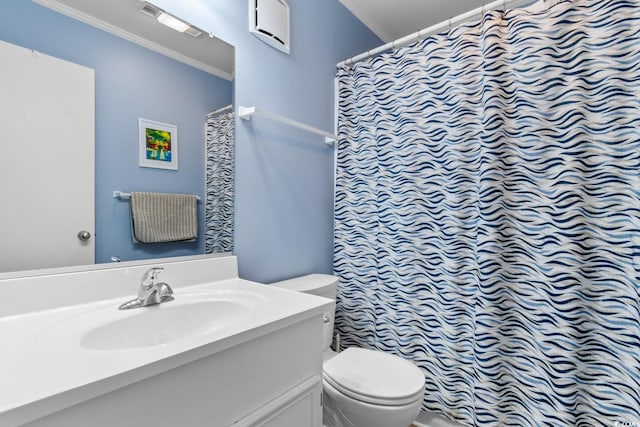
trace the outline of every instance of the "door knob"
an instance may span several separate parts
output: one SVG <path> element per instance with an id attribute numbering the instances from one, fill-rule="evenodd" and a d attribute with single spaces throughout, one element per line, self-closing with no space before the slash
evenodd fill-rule
<path id="1" fill-rule="evenodd" d="M 77 236 L 79 240 L 84 241 L 88 241 L 91 237 L 91 233 L 85 230 L 78 232 Z"/>

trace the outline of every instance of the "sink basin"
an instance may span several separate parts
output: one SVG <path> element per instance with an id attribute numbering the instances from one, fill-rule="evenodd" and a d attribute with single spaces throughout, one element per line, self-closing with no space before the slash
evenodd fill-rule
<path id="1" fill-rule="evenodd" d="M 172 302 L 136 309 L 140 311 L 130 316 L 109 322 L 87 332 L 80 339 L 81 346 L 89 349 L 104 350 L 114 350 L 161 345 L 196 334 L 209 333 L 229 326 L 250 315 L 252 311 L 251 306 L 238 301 L 218 300 L 207 300 L 176 304 Z"/>
<path id="2" fill-rule="evenodd" d="M 268 298 L 254 292 L 227 290 L 210 290 L 205 292 L 195 291 L 186 293 L 175 292 L 176 300 L 156 305 L 126 310 L 117 310 L 122 300 L 114 300 L 88 305 L 75 313 L 63 316 L 60 320 L 47 326 L 36 336 L 41 346 L 54 346 L 58 348 L 78 347 L 91 351 L 123 351 L 170 345 L 175 342 L 201 337 L 222 332 L 227 329 L 242 325 L 244 321 L 252 316 L 258 308 L 268 304 Z"/>

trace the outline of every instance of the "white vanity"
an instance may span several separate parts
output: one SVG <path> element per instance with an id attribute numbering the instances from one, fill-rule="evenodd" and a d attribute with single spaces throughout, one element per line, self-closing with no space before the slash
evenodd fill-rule
<path id="1" fill-rule="evenodd" d="M 199 256 L 185 259 L 91 267 L 83 269 L 53 271 L 35 276 L 0 278 L 0 383 L 0 426 L 93 427 L 132 426 L 177 427 L 200 426 L 218 427 L 235 426 L 321 427 L 322 313 L 333 304 L 331 300 L 275 288 L 238 279 L 236 257 Z M 175 300 L 157 305 L 118 311 L 118 306 L 135 295 L 142 275 L 151 267 L 163 267 L 162 280 L 173 287 Z"/>

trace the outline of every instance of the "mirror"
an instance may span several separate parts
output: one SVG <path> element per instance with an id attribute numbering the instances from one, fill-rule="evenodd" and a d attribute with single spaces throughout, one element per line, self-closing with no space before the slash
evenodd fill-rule
<path id="1" fill-rule="evenodd" d="M 137 0 L 4 0 L 0 17 L 0 40 L 15 45 L 92 69 L 95 83 L 94 176 L 86 176 L 87 181 L 94 182 L 95 227 L 92 231 L 96 263 L 198 255 L 205 253 L 205 208 L 208 198 L 205 192 L 205 141 L 208 132 L 205 128 L 208 114 L 233 104 L 234 47 L 197 28 L 190 29 L 184 34 L 159 24 L 156 18 L 153 4 Z M 135 191 L 194 194 L 200 197 L 198 205 L 198 237 L 196 241 L 141 245 L 134 243 L 131 236 L 129 201 L 114 198 L 114 191 L 130 192 Z M 139 166 L 138 122 L 140 118 L 173 125 L 177 128 L 179 156 L 177 171 Z M 59 205 L 66 205 L 74 199 L 74 192 L 57 187 L 55 201 L 42 204 L 40 219 L 33 226 L 42 237 L 52 228 L 48 223 L 48 214 Z M 64 173 L 55 162 L 43 163 L 47 166 L 38 170 L 36 179 L 43 185 L 54 176 Z M 0 238 L 0 272 L 17 271 L 26 268 L 2 268 L 2 254 L 16 251 L 17 240 Z M 2 176 L 0 191 L 17 182 L 26 181 L 26 176 Z M 39 245 L 42 238 L 25 239 L 28 251 Z M 47 149 L 35 151 L 32 155 L 46 157 Z M 45 265 L 37 268 L 51 268 L 63 265 Z M 74 234 L 71 239 L 78 245 L 78 237 Z M 16 144 L 5 139 L 2 144 Z"/>

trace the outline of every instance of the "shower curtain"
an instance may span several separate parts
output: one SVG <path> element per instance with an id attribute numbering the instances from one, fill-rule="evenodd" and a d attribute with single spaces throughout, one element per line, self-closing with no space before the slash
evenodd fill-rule
<path id="1" fill-rule="evenodd" d="M 235 139 L 235 120 L 233 111 L 224 110 L 219 112 L 215 112 L 208 115 L 206 121 L 206 172 L 205 239 L 205 253 L 220 253 L 233 251 L 234 224 L 234 189 Z"/>
<path id="2" fill-rule="evenodd" d="M 368 347 L 401 355 L 420 366 L 426 377 L 423 409 L 440 413 L 467 426 L 559 426 L 640 425 L 640 2 L 618 0 L 539 2 L 527 9 L 487 12 L 478 23 L 464 25 L 406 47 L 339 70 L 339 135 L 336 185 L 334 271 L 340 278 L 336 325 L 344 346 Z"/>

